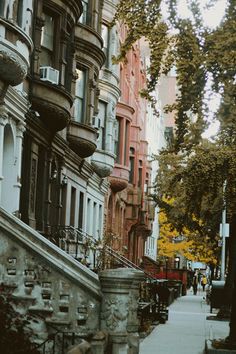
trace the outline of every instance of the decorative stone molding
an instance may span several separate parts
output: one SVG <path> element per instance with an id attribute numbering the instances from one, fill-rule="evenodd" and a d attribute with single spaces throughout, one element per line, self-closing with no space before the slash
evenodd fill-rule
<path id="1" fill-rule="evenodd" d="M 4 105 L 0 105 L 0 125 L 5 126 L 7 124 L 8 120 L 8 111 L 5 105 L 3 104 Z"/>
<path id="2" fill-rule="evenodd" d="M 101 329 L 109 332 L 112 344 L 112 353 L 129 353 L 130 342 L 128 345 L 128 338 L 131 333 L 134 334 L 137 332 L 139 323 L 137 316 L 137 312 L 139 288 L 140 282 L 144 280 L 145 276 L 143 272 L 135 269 L 125 268 L 119 268 L 117 269 L 105 270 L 100 272 L 99 276 L 101 284 L 102 294 L 103 292 L 101 319 Z M 139 338 L 135 334 L 134 338 Z M 135 341 L 137 347 L 137 341 Z"/>
<path id="3" fill-rule="evenodd" d="M 71 147 L 79 156 L 83 158 L 88 157 L 92 155 L 96 149 L 97 145 L 96 146 L 97 136 L 97 130 L 88 125 L 76 122 L 72 120 L 68 128 L 67 137 Z"/>
<path id="4" fill-rule="evenodd" d="M 91 161 L 91 165 L 92 165 L 95 171 L 100 177 L 104 178 L 108 176 L 112 173 L 113 167 L 114 169 L 115 158 L 114 154 L 101 150 L 96 150 L 92 157 Z"/>
<path id="5" fill-rule="evenodd" d="M 128 187 L 128 182 L 125 180 L 123 180 L 119 178 L 113 178 L 113 177 L 109 179 L 110 185 L 111 188 L 114 193 L 120 192 L 121 191 Z"/>
<path id="6" fill-rule="evenodd" d="M 105 321 L 107 329 L 113 331 L 118 328 L 119 324 L 119 322 L 124 321 L 127 319 L 128 315 L 128 311 L 127 307 L 128 303 L 126 303 L 113 296 L 112 296 L 107 299 L 106 300 L 105 298 L 103 311 L 101 313 L 101 319 Z"/>
<path id="7" fill-rule="evenodd" d="M 40 114 L 40 118 L 44 123 L 47 128 L 53 133 L 54 133 L 63 129 L 69 124 L 70 120 L 70 109 L 72 105 L 73 101 L 71 95 L 67 92 L 62 90 L 56 85 L 38 80 L 33 80 L 32 97 L 32 109 Z"/>
<path id="8" fill-rule="evenodd" d="M 14 51 L 10 48 L 6 47 L 6 45 L 0 42 L 0 76 L 3 81 L 13 86 L 15 86 L 19 84 L 23 81 L 27 74 L 28 66 L 25 61 L 21 56 L 21 55 Z"/>
<path id="9" fill-rule="evenodd" d="M 50 130 L 50 131 L 55 132 L 59 131 L 65 128 L 69 124 L 70 120 L 70 116 L 69 112 L 55 104 L 47 102 L 43 100 L 38 99 L 34 99 L 33 102 L 34 102 L 34 106 L 36 110 L 40 111 L 40 118 L 44 123 Z"/>

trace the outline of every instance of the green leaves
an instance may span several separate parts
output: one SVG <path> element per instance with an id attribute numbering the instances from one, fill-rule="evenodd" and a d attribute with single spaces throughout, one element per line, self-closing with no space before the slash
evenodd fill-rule
<path id="1" fill-rule="evenodd" d="M 174 147 L 177 152 L 199 144 L 201 139 L 201 132 L 204 128 L 204 121 L 209 113 L 206 101 L 206 90 L 207 79 L 210 75 L 213 79 L 212 89 L 222 94 L 222 99 L 226 101 L 217 114 L 222 117 L 233 116 L 235 111 L 235 90 L 231 89 L 235 86 L 236 68 L 236 38 L 235 34 L 236 22 L 236 13 L 234 0 L 228 1 L 226 15 L 221 25 L 214 30 L 204 26 L 200 9 L 201 1 L 191 0 L 187 1 L 191 16 L 187 18 L 181 18 L 178 12 L 177 0 L 168 1 L 160 0 L 140 0 L 136 1 L 128 0 L 120 0 L 113 23 L 118 20 L 128 28 L 127 36 L 122 44 L 120 53 L 116 57 L 116 62 L 124 60 L 127 52 L 137 40 L 143 37 L 149 43 L 150 53 L 150 65 L 147 70 L 148 75 L 146 87 L 141 90 L 141 95 L 150 100 L 155 111 L 157 97 L 155 93 L 156 87 L 161 75 L 167 75 L 172 67 L 176 66 L 178 94 L 175 104 L 166 108 L 167 110 L 175 113 L 175 121 L 176 127 Z M 202 123 L 201 130 L 191 139 L 191 117 L 188 112 L 198 121 Z M 216 0 L 209 0 L 205 7 L 213 7 Z M 164 2 L 168 10 L 168 18 L 162 12 Z M 232 136 L 232 125 L 228 127 Z M 229 90 L 229 82 L 232 86 Z M 234 95 L 229 94 L 234 91 Z"/>
<path id="2" fill-rule="evenodd" d="M 142 95 L 151 101 L 154 108 L 156 101 L 155 91 L 157 83 L 162 75 L 167 75 L 172 67 L 176 67 L 177 93 L 176 102 L 164 108 L 166 112 L 173 112 L 175 116 L 175 135 L 174 144 L 162 152 L 158 158 L 160 167 L 156 181 L 156 192 L 153 198 L 165 213 L 171 226 L 179 232 L 186 227 L 195 235 L 206 237 L 214 244 L 219 230 L 219 226 L 223 204 L 222 190 L 224 181 L 227 180 L 226 198 L 228 222 L 235 217 L 236 205 L 236 37 L 235 33 L 236 23 L 236 11 L 235 0 L 228 0 L 226 14 L 221 24 L 216 28 L 204 27 L 200 9 L 201 1 L 187 0 L 192 15 L 187 18 L 181 18 L 178 12 L 178 0 L 166 1 L 169 17 L 163 16 L 162 12 L 161 1 L 149 0 L 143 0 L 133 1 L 121 0 L 117 12 L 115 20 L 119 20 L 127 25 L 128 31 L 127 36 L 121 48 L 121 55 L 117 57 L 121 61 L 134 42 L 143 36 L 149 44 L 150 50 L 150 64 L 148 71 L 147 85 L 142 89 Z M 220 129 L 217 137 L 213 143 L 202 140 L 202 133 L 206 126 L 206 120 L 210 112 L 207 101 L 209 87 L 208 80 L 209 76 L 212 80 L 211 90 L 221 95 L 221 103 L 214 117 L 220 121 Z M 215 0 L 209 0 L 207 6 L 214 6 Z M 163 197 L 173 199 L 171 206 Z"/>

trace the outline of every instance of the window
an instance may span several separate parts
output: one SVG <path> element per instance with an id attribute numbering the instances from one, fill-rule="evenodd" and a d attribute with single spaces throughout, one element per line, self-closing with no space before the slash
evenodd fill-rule
<path id="1" fill-rule="evenodd" d="M 92 231 L 91 228 L 92 230 L 93 223 L 92 225 L 91 220 L 93 220 L 93 217 L 91 207 L 91 200 L 89 197 L 87 200 L 87 213 L 86 228 L 86 232 L 91 235 Z"/>
<path id="2" fill-rule="evenodd" d="M 18 0 L 17 13 L 17 23 L 21 28 L 23 25 L 23 0 Z"/>
<path id="3" fill-rule="evenodd" d="M 109 45 L 109 29 L 107 25 L 103 24 L 102 25 L 102 31 L 101 35 L 103 40 L 103 50 L 106 57 L 106 59 L 104 64 L 107 68 L 109 65 L 109 49 L 108 51 Z"/>
<path id="4" fill-rule="evenodd" d="M 53 59 L 54 41 L 54 37 L 55 21 L 53 17 L 51 15 L 44 13 L 45 22 L 43 28 L 42 26 L 41 45 L 42 49 L 41 58 L 41 65 L 52 66 L 53 66 Z"/>
<path id="5" fill-rule="evenodd" d="M 73 186 L 71 189 L 71 198 L 70 215 L 70 225 L 73 226 L 74 226 L 75 222 L 75 212 L 76 196 L 76 190 Z"/>
<path id="6" fill-rule="evenodd" d="M 91 21 L 91 12 L 89 8 L 89 5 L 88 0 L 82 0 L 83 10 L 83 12 L 79 20 L 79 24 L 80 23 L 87 25 L 90 25 Z"/>
<path id="7" fill-rule="evenodd" d="M 53 44 L 54 26 L 54 20 L 52 16 L 45 14 L 44 13 L 45 19 L 45 23 L 42 29 L 41 45 L 49 50 L 53 51 Z"/>
<path id="8" fill-rule="evenodd" d="M 125 135 L 124 150 L 124 164 L 125 166 L 129 164 L 127 162 L 128 158 L 128 153 L 127 149 L 128 145 L 129 129 L 129 123 L 126 119 L 125 130 Z"/>
<path id="9" fill-rule="evenodd" d="M 170 146 L 172 145 L 174 137 L 173 128 L 174 127 L 165 127 L 164 135 L 166 140 L 167 145 Z"/>
<path id="10" fill-rule="evenodd" d="M 130 168 L 129 175 L 129 183 L 133 183 L 134 179 L 134 169 L 135 149 L 131 147 L 130 150 L 129 165 L 129 170 Z"/>
<path id="11" fill-rule="evenodd" d="M 4 17 L 2 16 L 4 16 L 5 4 L 5 0 L 1 0 L 0 3 L 0 16 Z"/>
<path id="12" fill-rule="evenodd" d="M 102 205 L 99 205 L 99 217 L 98 224 L 99 222 L 98 227 L 98 238 L 99 240 L 102 236 Z"/>
<path id="13" fill-rule="evenodd" d="M 119 163 L 120 163 L 120 145 L 121 135 L 120 137 L 121 131 L 121 121 L 122 120 L 118 119 L 117 120 L 118 125 L 117 123 L 116 135 L 115 146 L 116 162 Z"/>
<path id="14" fill-rule="evenodd" d="M 138 175 L 138 187 L 141 187 L 142 185 L 142 160 L 139 160 L 139 164 Z"/>
<path id="15" fill-rule="evenodd" d="M 99 111 L 98 116 L 100 124 L 98 141 L 97 142 L 97 147 L 98 149 L 105 150 L 105 129 L 107 110 L 107 103 L 103 101 L 99 101 Z"/>
<path id="16" fill-rule="evenodd" d="M 79 229 L 83 229 L 83 217 L 84 201 L 84 193 L 82 192 L 80 192 L 79 201 L 79 212 L 78 223 L 78 227 Z"/>
<path id="17" fill-rule="evenodd" d="M 76 81 L 75 96 L 75 110 L 74 117 L 75 121 L 83 123 L 84 121 L 85 123 L 85 114 L 86 94 L 86 88 L 87 76 L 87 72 L 86 70 L 81 68 L 77 68 L 76 70 L 78 75 L 78 77 Z"/>
<path id="18" fill-rule="evenodd" d="M 98 237 L 97 233 L 98 229 L 98 225 L 97 223 L 98 219 L 97 221 L 98 217 L 97 212 L 98 211 L 97 208 L 97 204 L 95 201 L 93 204 L 93 236 L 96 240 Z"/>

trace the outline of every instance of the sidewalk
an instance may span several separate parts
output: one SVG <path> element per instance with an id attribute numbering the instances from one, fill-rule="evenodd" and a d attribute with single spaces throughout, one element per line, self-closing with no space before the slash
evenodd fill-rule
<path id="1" fill-rule="evenodd" d="M 190 290 L 187 295 L 179 298 L 169 307 L 169 319 L 165 324 L 161 324 L 156 327 L 151 334 L 142 341 L 140 345 L 140 354 L 204 354 L 205 342 L 206 339 L 221 338 L 225 338 L 229 333 L 229 323 L 225 321 L 207 320 L 207 316 L 210 316 L 210 306 L 205 303 L 203 291 L 194 296 Z"/>

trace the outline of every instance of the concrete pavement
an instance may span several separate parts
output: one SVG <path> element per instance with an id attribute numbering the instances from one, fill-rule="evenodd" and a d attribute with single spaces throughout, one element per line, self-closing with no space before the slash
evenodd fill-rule
<path id="1" fill-rule="evenodd" d="M 205 293 L 199 292 L 195 296 L 190 290 L 187 295 L 179 298 L 169 307 L 169 319 L 165 324 L 161 324 L 156 327 L 151 334 L 142 341 L 140 345 L 140 354 L 204 354 L 205 343 L 205 339 L 224 338 L 229 334 L 229 323 L 225 321 L 208 320 L 206 316 L 213 316 L 210 313 L 210 306 L 206 304 L 204 299 Z"/>

